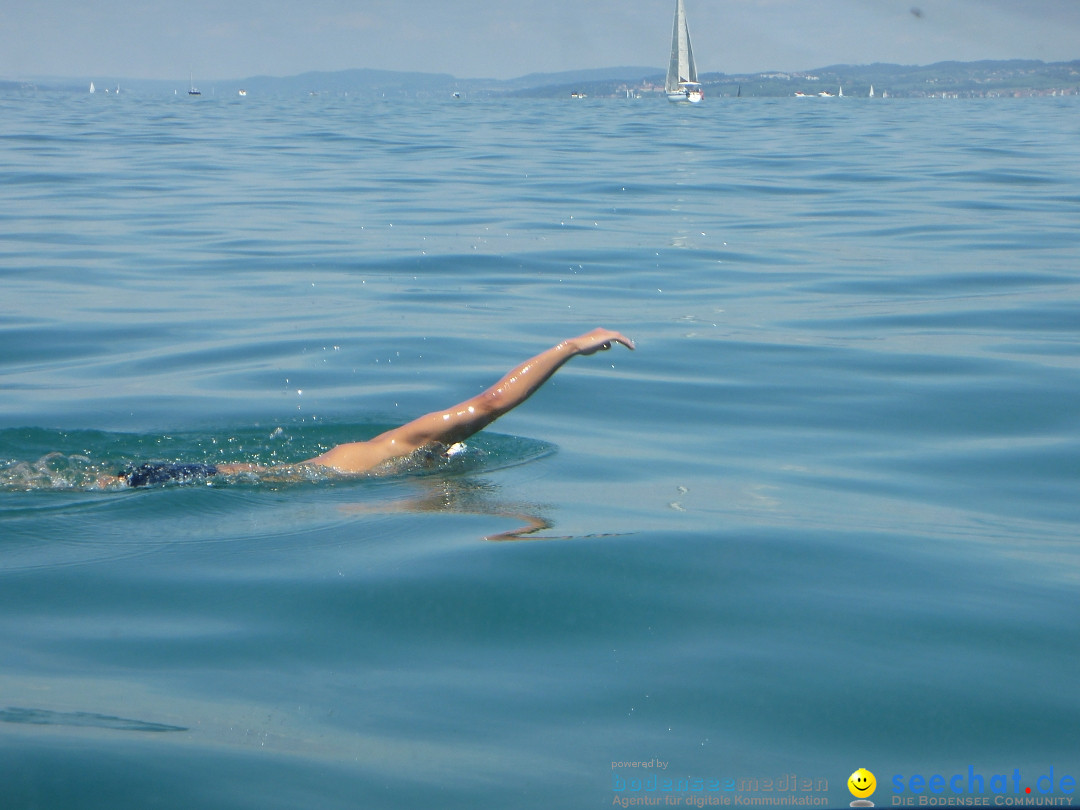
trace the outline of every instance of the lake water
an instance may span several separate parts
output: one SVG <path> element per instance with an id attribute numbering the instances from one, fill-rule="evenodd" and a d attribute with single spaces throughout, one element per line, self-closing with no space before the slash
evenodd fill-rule
<path id="1" fill-rule="evenodd" d="M 741 803 L 848 806 L 848 775 L 861 766 L 877 775 L 876 806 L 926 799 L 1069 800 L 1080 772 L 1080 547 L 1080 105 L 1074 98 L 974 101 L 852 99 L 711 99 L 697 109 L 633 100 L 367 102 L 349 98 L 144 98 L 98 94 L 0 98 L 0 807 L 9 808 L 534 808 Z M 96 490 L 95 476 L 146 460 L 291 462 L 477 394 L 518 361 L 599 324 L 627 332 L 639 346 L 577 359 L 449 464 L 374 477 L 286 482 L 253 479 L 119 491 Z"/>

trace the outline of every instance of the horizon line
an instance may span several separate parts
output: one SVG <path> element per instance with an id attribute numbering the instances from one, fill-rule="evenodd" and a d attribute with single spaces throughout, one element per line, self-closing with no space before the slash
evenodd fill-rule
<path id="1" fill-rule="evenodd" d="M 332 69 L 310 69 L 288 74 L 278 75 L 256 73 L 241 77 L 200 78 L 200 82 L 236 82 L 255 79 L 285 80 L 312 74 L 338 74 L 356 71 L 367 71 L 375 73 L 446 77 L 459 81 L 484 81 L 505 83 L 536 76 L 550 76 L 624 70 L 649 70 L 659 75 L 665 73 L 665 68 L 658 67 L 614 65 L 594 68 L 577 68 L 553 71 L 533 71 L 509 78 L 497 79 L 493 77 L 463 77 L 444 71 L 417 71 L 364 67 Z M 728 72 L 717 70 L 702 71 L 702 75 L 716 74 L 722 76 L 757 76 L 765 74 L 791 74 L 810 73 L 840 68 L 867 68 L 879 65 L 908 68 L 924 68 L 947 64 L 965 64 L 1025 62 L 1047 65 L 1067 65 L 1080 62 L 1080 57 L 1068 60 L 1047 61 L 1034 58 L 1010 57 L 1012 58 L 967 60 L 945 59 L 924 64 L 889 62 L 851 63 L 838 62 L 813 68 L 804 68 L 787 70 L 775 68 L 740 72 Z M 52 81 L 88 81 L 96 78 L 137 82 L 169 82 L 179 80 L 181 76 L 155 77 L 136 77 L 113 74 L 89 74 L 73 75 L 36 74 L 20 76 L 0 76 L 2 82 Z"/>

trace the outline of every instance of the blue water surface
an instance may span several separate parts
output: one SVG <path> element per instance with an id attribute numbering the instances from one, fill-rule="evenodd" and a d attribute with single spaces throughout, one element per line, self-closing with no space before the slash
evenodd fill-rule
<path id="1" fill-rule="evenodd" d="M 847 775 L 862 766 L 878 775 L 877 806 L 893 803 L 912 774 L 1020 774 L 1020 792 L 1045 774 L 1077 776 L 1080 474 L 1080 113 L 1076 100 L 713 99 L 690 110 L 650 100 L 434 101 L 406 105 L 324 95 L 296 98 L 41 94 L 0 98 L 0 676 L 0 807 L 603 808 L 672 777 L 674 798 L 806 799 L 812 806 L 847 806 Z M 145 460 L 292 462 L 477 394 L 517 362 L 599 324 L 627 332 L 639 347 L 575 359 L 530 401 L 475 439 L 460 460 L 381 476 L 283 481 L 253 477 L 129 491 L 96 488 L 97 476 Z"/>

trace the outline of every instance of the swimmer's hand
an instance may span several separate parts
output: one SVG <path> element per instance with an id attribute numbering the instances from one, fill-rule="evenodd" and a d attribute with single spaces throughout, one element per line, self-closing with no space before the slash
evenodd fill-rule
<path id="1" fill-rule="evenodd" d="M 603 328 L 598 328 L 578 337 L 565 341 L 571 345 L 577 354 L 590 355 L 598 351 L 605 351 L 610 349 L 613 343 L 619 343 L 631 350 L 635 349 L 635 342 L 618 332 Z"/>

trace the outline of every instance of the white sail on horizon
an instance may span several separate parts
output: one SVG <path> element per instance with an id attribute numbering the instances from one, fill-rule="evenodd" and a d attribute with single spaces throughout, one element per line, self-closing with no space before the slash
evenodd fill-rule
<path id="1" fill-rule="evenodd" d="M 665 87 L 670 100 L 679 100 L 700 101 L 702 97 L 698 83 L 698 76 L 685 14 L 684 0 L 677 0 L 673 26 L 671 52 Z M 686 87 L 693 84 L 694 88 Z M 691 99 L 691 92 L 695 95 Z"/>
<path id="2" fill-rule="evenodd" d="M 673 24 L 672 47 L 666 83 L 666 88 L 669 92 L 677 90 L 680 82 L 697 82 L 697 71 L 693 56 L 692 47 L 686 22 L 684 0 L 676 0 L 676 11 Z"/>

